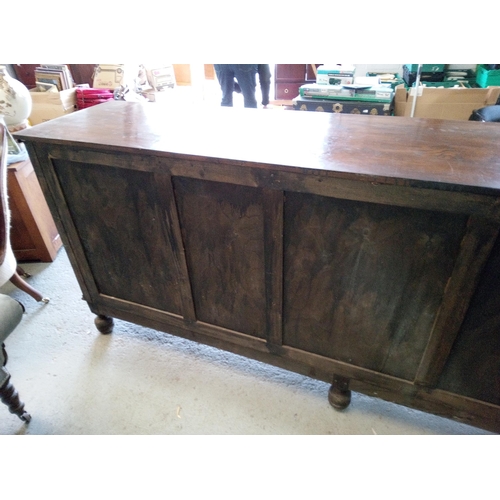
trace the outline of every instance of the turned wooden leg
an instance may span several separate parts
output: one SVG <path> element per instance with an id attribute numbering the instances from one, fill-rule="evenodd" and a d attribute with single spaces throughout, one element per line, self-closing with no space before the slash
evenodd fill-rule
<path id="1" fill-rule="evenodd" d="M 17 415 L 23 422 L 29 423 L 31 419 L 31 415 L 24 410 L 24 403 L 20 401 L 18 393 L 10 382 L 10 375 L 0 389 L 0 400 L 8 406 L 10 413 Z"/>
<path id="2" fill-rule="evenodd" d="M 32 276 L 31 274 L 25 271 L 22 267 L 18 265 L 16 268 L 16 271 L 19 276 L 23 278 L 28 278 Z"/>
<path id="3" fill-rule="evenodd" d="M 114 325 L 113 317 L 112 319 L 111 317 L 104 315 L 97 315 L 97 316 L 94 321 L 97 328 L 100 333 L 104 334 L 108 334 L 112 333 Z"/>
<path id="4" fill-rule="evenodd" d="M 329 402 L 335 409 L 342 410 L 348 407 L 351 401 L 351 390 L 349 390 L 349 379 L 342 377 L 338 376 L 334 376 L 332 385 L 329 390 L 328 397 Z"/>
<path id="5" fill-rule="evenodd" d="M 16 270 L 10 280 L 14 285 L 29 295 L 39 302 L 48 303 L 50 299 L 48 298 L 44 298 L 42 294 L 37 290 L 32 287 L 25 281 L 21 277 Z"/>
<path id="6" fill-rule="evenodd" d="M 5 348 L 5 344 L 3 342 L 1 346 L 1 347 L 4 359 L 3 367 L 4 366 L 7 364 L 8 360 L 8 356 Z"/>

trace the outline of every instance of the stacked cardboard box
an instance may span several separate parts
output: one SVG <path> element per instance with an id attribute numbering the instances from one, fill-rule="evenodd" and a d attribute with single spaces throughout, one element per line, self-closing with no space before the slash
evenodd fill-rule
<path id="1" fill-rule="evenodd" d="M 496 104 L 500 96 L 500 87 L 478 88 L 439 88 L 423 87 L 407 89 L 404 85 L 400 85 L 396 87 L 395 98 L 395 108 L 394 115 L 401 116 L 410 117 L 413 105 L 413 101 L 416 96 L 416 103 L 413 117 L 433 118 L 452 120 L 468 120 L 474 109 L 479 109 L 483 107 Z"/>

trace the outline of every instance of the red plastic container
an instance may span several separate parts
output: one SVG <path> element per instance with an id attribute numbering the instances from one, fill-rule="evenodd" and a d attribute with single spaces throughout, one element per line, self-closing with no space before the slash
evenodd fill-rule
<path id="1" fill-rule="evenodd" d="M 99 104 L 113 99 L 114 95 L 112 90 L 103 89 L 83 88 L 77 88 L 76 90 L 77 106 L 79 110 Z"/>

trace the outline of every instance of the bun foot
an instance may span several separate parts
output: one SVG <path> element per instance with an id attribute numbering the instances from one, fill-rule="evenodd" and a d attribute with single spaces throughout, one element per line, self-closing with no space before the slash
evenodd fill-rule
<path id="1" fill-rule="evenodd" d="M 334 380 L 329 390 L 328 396 L 328 400 L 332 407 L 338 410 L 343 410 L 348 407 L 351 401 L 351 390 L 348 389 L 349 384 L 349 380 L 342 377 L 334 377 Z"/>
<path id="2" fill-rule="evenodd" d="M 114 323 L 113 318 L 103 315 L 98 315 L 94 320 L 96 327 L 100 333 L 104 334 L 108 334 L 112 333 L 114 325 Z"/>

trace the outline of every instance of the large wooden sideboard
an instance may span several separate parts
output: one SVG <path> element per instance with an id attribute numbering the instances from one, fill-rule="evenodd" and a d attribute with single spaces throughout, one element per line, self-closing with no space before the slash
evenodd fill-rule
<path id="1" fill-rule="evenodd" d="M 346 408 L 353 390 L 498 432 L 500 428 L 500 134 L 499 124 L 488 123 L 223 108 L 190 110 L 180 106 L 112 101 L 47 122 L 15 135 L 26 144 L 85 298 L 102 333 L 111 332 L 114 317 L 208 344 L 331 383 L 328 399 L 335 408 Z"/>

